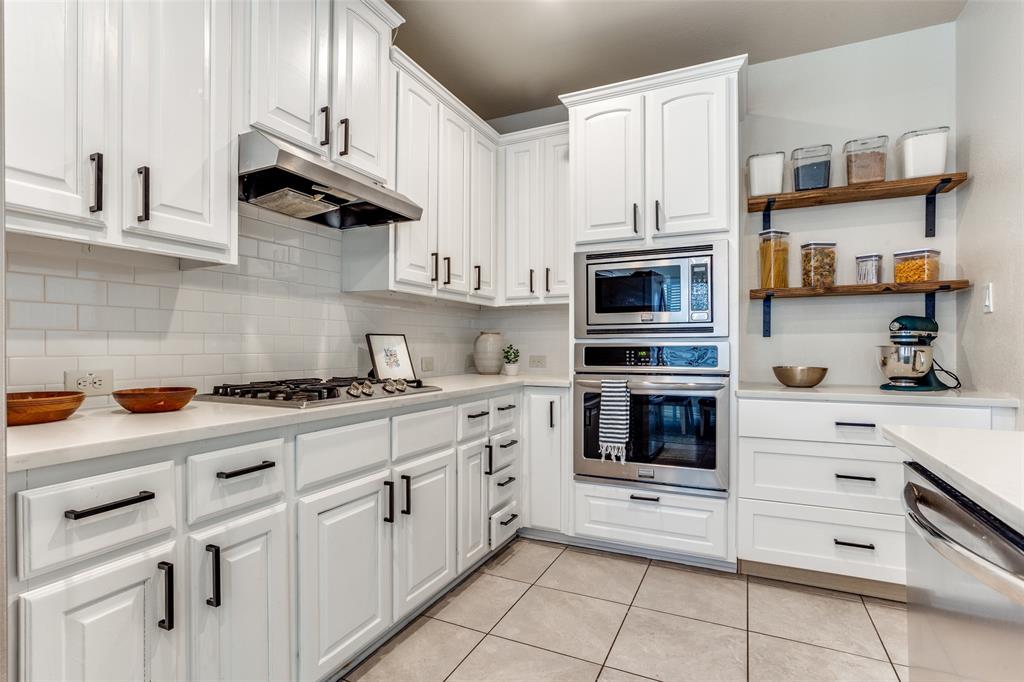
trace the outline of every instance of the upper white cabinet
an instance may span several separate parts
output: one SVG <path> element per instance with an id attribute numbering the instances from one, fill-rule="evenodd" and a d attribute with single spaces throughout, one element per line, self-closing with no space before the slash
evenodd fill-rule
<path id="1" fill-rule="evenodd" d="M 569 107 L 573 158 L 571 165 L 572 216 L 577 244 L 621 241 L 652 242 L 662 237 L 730 230 L 738 223 L 738 184 L 737 139 L 746 57 L 742 56 L 562 96 L 563 102 Z"/>
<path id="2" fill-rule="evenodd" d="M 446 106 L 442 105 L 440 116 L 438 191 L 438 239 L 437 248 L 440 260 L 439 287 L 442 291 L 465 293 L 469 291 L 470 207 L 470 163 L 472 148 L 472 131 L 469 123 Z"/>
<path id="3" fill-rule="evenodd" d="M 536 237 L 540 229 L 541 202 L 539 194 L 541 190 L 539 142 L 535 141 L 524 141 L 503 146 L 505 193 L 505 299 L 539 299 L 539 293 L 536 287 L 536 277 L 538 246 Z"/>
<path id="4" fill-rule="evenodd" d="M 497 223 L 497 145 L 490 139 L 475 129 L 472 133 L 470 219 L 470 298 L 493 301 L 497 295 L 498 280 L 497 273 L 498 258 Z"/>
<path id="5" fill-rule="evenodd" d="M 567 300 L 572 287 L 572 244 L 570 214 L 570 143 L 568 133 L 561 133 L 542 139 L 541 144 L 541 154 L 543 185 L 543 220 L 542 224 L 543 238 L 544 300 Z"/>

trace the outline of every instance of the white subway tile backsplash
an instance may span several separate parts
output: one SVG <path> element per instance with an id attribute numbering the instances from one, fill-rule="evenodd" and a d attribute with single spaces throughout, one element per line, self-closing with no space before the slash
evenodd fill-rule
<path id="1" fill-rule="evenodd" d="M 230 293 L 254 295 L 258 293 L 258 278 L 240 275 L 225 274 L 223 280 L 223 287 L 225 292 Z"/>
<path id="2" fill-rule="evenodd" d="M 257 240 L 247 237 L 241 237 L 240 235 L 238 242 L 239 256 L 256 256 L 258 253 L 258 246 L 259 242 Z"/>
<path id="3" fill-rule="evenodd" d="M 240 295 L 231 293 L 209 292 L 204 292 L 204 310 L 209 312 L 226 313 L 240 313 Z"/>
<path id="4" fill-rule="evenodd" d="M 46 331 L 45 346 L 47 356 L 69 356 L 106 355 L 108 351 L 108 338 L 106 332 L 83 331 Z"/>
<path id="5" fill-rule="evenodd" d="M 135 327 L 135 309 L 126 307 L 94 306 L 81 305 L 78 309 L 78 329 L 83 330 L 124 331 L 133 331 Z"/>
<path id="6" fill-rule="evenodd" d="M 167 288 L 161 288 L 159 291 L 159 307 L 165 309 L 170 309 L 182 311 L 202 311 L 204 303 L 204 292 L 198 290 Z"/>
<path id="7" fill-rule="evenodd" d="M 274 276 L 276 280 L 291 282 L 301 281 L 302 277 L 302 270 L 299 266 L 288 263 L 280 262 L 275 262 L 274 267 Z"/>
<path id="8" fill-rule="evenodd" d="M 203 352 L 204 342 L 204 335 L 199 333 L 169 333 L 160 337 L 159 344 L 160 354 L 197 354 Z"/>
<path id="9" fill-rule="evenodd" d="M 115 382 L 134 378 L 135 374 L 135 356 L 83 356 L 78 358 L 78 370 L 90 370 L 109 369 L 113 370 Z"/>
<path id="10" fill-rule="evenodd" d="M 160 288 L 152 286 L 133 284 L 111 283 L 109 287 L 109 304 L 117 306 L 127 306 L 139 308 L 160 308 Z"/>
<path id="11" fill-rule="evenodd" d="M 77 369 L 77 358 L 73 357 L 9 357 L 7 365 L 8 369 L 7 383 L 11 386 L 30 385 L 63 384 L 64 378 L 64 371 Z"/>
<path id="12" fill-rule="evenodd" d="M 12 271 L 46 275 L 55 275 L 73 277 L 77 276 L 77 264 L 74 258 L 29 252 L 13 251 L 7 254 L 7 268 Z"/>
<path id="13" fill-rule="evenodd" d="M 101 305 L 107 303 L 107 284 L 104 282 L 49 276 L 45 278 L 45 298 L 47 302 L 58 303 L 79 303 Z"/>
<path id="14" fill-rule="evenodd" d="M 250 257 L 240 257 L 240 271 L 242 274 L 254 277 L 272 277 L 273 273 L 274 265 L 273 261 Z"/>
<path id="15" fill-rule="evenodd" d="M 204 341 L 204 350 L 200 352 L 219 354 L 238 353 L 242 352 L 242 338 L 241 334 L 224 333 L 220 334 L 206 334 Z"/>
<path id="16" fill-rule="evenodd" d="M 143 379 L 166 377 L 178 377 L 182 375 L 182 357 L 173 355 L 142 355 L 136 357 L 136 366 L 135 370 L 136 378 Z"/>
<path id="17" fill-rule="evenodd" d="M 184 313 L 184 319 L 183 330 L 186 332 L 219 332 L 223 331 L 223 314 L 219 313 L 197 312 L 188 311 Z"/>
<path id="18" fill-rule="evenodd" d="M 289 248 L 287 245 L 260 241 L 258 247 L 258 254 L 259 258 L 269 261 L 288 261 Z"/>
<path id="19" fill-rule="evenodd" d="M 10 301 L 8 305 L 8 327 L 15 329 L 75 329 L 77 325 L 77 309 L 75 305 Z"/>
<path id="20" fill-rule="evenodd" d="M 134 281 L 138 284 L 150 285 L 160 287 L 179 287 L 181 284 L 181 271 L 177 270 L 166 270 L 136 267 L 134 274 Z"/>
<path id="21" fill-rule="evenodd" d="M 210 290 L 217 290 L 222 289 L 223 275 L 219 272 L 213 271 L 209 269 L 192 269 L 182 271 L 182 286 L 186 288 Z"/>
<path id="22" fill-rule="evenodd" d="M 155 355 L 160 352 L 160 341 L 163 335 L 158 333 L 135 331 L 137 332 L 110 332 L 108 336 L 108 347 L 111 355 Z"/>
<path id="23" fill-rule="evenodd" d="M 8 329 L 6 333 L 6 353 L 7 357 L 26 356 L 45 356 L 45 332 L 41 330 Z"/>
<path id="24" fill-rule="evenodd" d="M 135 314 L 135 330 L 146 332 L 173 332 L 182 331 L 185 311 L 156 309 L 136 309 Z"/>
<path id="25" fill-rule="evenodd" d="M 27 274 L 14 272 L 8 272 L 6 278 L 6 295 L 8 300 L 29 301 L 44 301 L 44 277 L 40 275 Z"/>
<path id="26" fill-rule="evenodd" d="M 131 282 L 133 278 L 133 267 L 129 265 L 108 261 L 80 259 L 77 263 L 77 276 L 82 279 L 101 280 L 107 282 L 119 281 L 124 282 Z"/>
<path id="27" fill-rule="evenodd" d="M 186 375 L 216 375 L 224 372 L 223 359 L 223 355 L 211 354 L 200 354 L 196 355 L 185 355 L 182 359 L 182 372 Z"/>

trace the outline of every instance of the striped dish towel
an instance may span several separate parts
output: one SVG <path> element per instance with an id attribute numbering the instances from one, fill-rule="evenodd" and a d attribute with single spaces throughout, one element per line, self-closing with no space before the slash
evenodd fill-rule
<path id="1" fill-rule="evenodd" d="M 626 459 L 626 448 L 629 437 L 630 394 L 627 380 L 607 379 L 601 381 L 601 397 L 599 421 L 599 453 L 603 459 L 610 458 L 613 462 L 618 458 L 624 466 Z"/>

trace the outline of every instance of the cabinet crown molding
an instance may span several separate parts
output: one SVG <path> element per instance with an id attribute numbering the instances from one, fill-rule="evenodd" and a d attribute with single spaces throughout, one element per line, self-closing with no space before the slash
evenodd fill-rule
<path id="1" fill-rule="evenodd" d="M 566 122 L 551 124 L 505 134 L 501 135 L 498 142 L 500 146 L 542 139 L 556 135 L 569 133 L 569 124 L 567 120 Z"/>
<path id="2" fill-rule="evenodd" d="M 610 97 L 639 93 L 675 84 L 718 76 L 740 73 L 747 66 L 748 56 L 746 54 L 698 65 L 641 77 L 621 82 L 560 95 L 559 99 L 568 107 L 604 100 Z"/>
<path id="3" fill-rule="evenodd" d="M 405 23 L 405 19 L 387 3 L 382 0 L 362 0 L 363 4 L 370 9 L 388 23 L 391 28 L 394 29 Z"/>

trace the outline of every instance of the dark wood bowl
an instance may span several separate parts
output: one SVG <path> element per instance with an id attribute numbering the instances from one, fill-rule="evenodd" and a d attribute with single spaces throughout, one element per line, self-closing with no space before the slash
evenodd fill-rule
<path id="1" fill-rule="evenodd" d="M 65 419 L 71 415 L 80 407 L 86 396 L 83 392 L 75 391 L 39 391 L 37 392 L 19 392 L 7 393 L 7 426 L 15 426 L 37 424 L 57 421 Z"/>
<path id="2" fill-rule="evenodd" d="M 114 391 L 112 395 L 115 401 L 125 409 L 134 413 L 154 413 L 180 410 L 190 402 L 197 392 L 197 388 L 189 387 L 154 387 L 152 388 L 126 389 Z"/>

